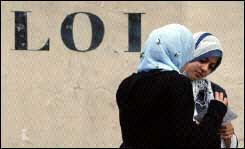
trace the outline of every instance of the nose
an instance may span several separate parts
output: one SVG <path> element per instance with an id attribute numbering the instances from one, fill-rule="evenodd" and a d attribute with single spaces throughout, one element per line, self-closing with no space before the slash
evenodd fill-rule
<path id="1" fill-rule="evenodd" d="M 202 67 L 201 68 L 203 73 L 207 73 L 209 70 L 209 65 L 207 64 L 202 64 Z"/>

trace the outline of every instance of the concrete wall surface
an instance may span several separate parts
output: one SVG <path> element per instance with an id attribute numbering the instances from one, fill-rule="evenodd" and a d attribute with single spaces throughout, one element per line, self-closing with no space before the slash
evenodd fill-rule
<path id="1" fill-rule="evenodd" d="M 122 80 L 136 70 L 139 60 L 139 52 L 128 52 L 128 13 L 142 13 L 141 18 L 141 47 L 148 35 L 154 29 L 172 23 L 180 23 L 189 28 L 193 33 L 199 31 L 207 31 L 212 33 L 220 39 L 224 52 L 222 63 L 218 69 L 212 74 L 208 78 L 225 88 L 229 97 L 229 105 L 239 116 L 232 122 L 240 143 L 239 147 L 244 147 L 244 2 L 218 2 L 214 1 L 206 2 L 183 2 L 177 1 L 173 2 L 161 1 L 149 2 L 145 1 L 133 2 L 120 1 L 98 2 L 88 2 L 84 1 L 78 2 L 23 2 L 1 2 L 1 137 L 2 147 L 118 147 L 121 142 L 121 132 L 119 122 L 119 114 L 116 102 L 116 93 L 118 86 Z M 62 23 L 67 16 L 76 12 L 89 12 L 99 17 L 104 22 L 104 33 L 103 40 L 96 49 L 87 52 L 70 50 L 62 41 L 61 32 Z M 15 50 L 15 11 L 28 11 L 27 18 L 28 49 L 40 49 L 49 38 L 49 51 L 21 50 Z M 74 18 L 73 35 L 75 44 L 78 49 L 88 49 L 91 41 L 92 33 L 90 21 L 88 16 L 81 13 Z"/>

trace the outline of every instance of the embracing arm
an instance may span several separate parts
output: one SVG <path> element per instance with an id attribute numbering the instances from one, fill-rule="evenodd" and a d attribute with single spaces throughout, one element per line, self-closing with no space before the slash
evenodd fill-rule
<path id="1" fill-rule="evenodd" d="M 184 86 L 185 86 L 183 90 L 178 89 L 183 93 L 178 97 L 174 97 L 177 99 L 176 106 L 179 107 L 178 122 L 182 127 L 177 129 L 179 133 L 178 137 L 183 138 L 181 139 L 187 143 L 184 144 L 188 144 L 191 146 L 208 148 L 206 147 L 220 147 L 220 139 L 218 133 L 218 128 L 220 128 L 222 121 L 223 118 L 227 110 L 227 107 L 221 102 L 217 100 L 215 100 L 211 101 L 209 106 L 208 111 L 198 126 L 193 120 L 194 103 L 193 98 L 192 87 L 190 83 L 186 82 Z"/>
<path id="2" fill-rule="evenodd" d="M 233 136 L 234 132 L 234 128 L 232 124 L 230 123 L 228 123 L 224 125 L 219 128 L 219 131 L 218 131 L 221 136 L 221 138 L 223 138 L 226 145 L 226 146 L 230 146 L 231 142 L 231 137 Z M 220 92 L 224 94 L 224 97 L 228 97 L 227 96 L 225 89 L 224 89 L 220 86 L 217 84 L 213 82 L 211 82 L 211 84 L 213 92 Z"/>

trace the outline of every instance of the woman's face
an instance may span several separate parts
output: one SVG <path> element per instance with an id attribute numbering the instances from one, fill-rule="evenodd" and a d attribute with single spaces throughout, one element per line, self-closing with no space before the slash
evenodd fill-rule
<path id="1" fill-rule="evenodd" d="M 195 80 L 203 78 L 210 74 L 215 67 L 217 62 L 218 62 L 218 57 L 208 57 L 210 58 L 206 58 L 199 61 L 192 62 L 185 64 L 181 70 L 181 71 L 186 73 L 188 77 L 192 80 Z"/>

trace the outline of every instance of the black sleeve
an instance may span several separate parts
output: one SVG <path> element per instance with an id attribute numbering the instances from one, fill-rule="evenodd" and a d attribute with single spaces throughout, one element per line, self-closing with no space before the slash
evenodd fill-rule
<path id="1" fill-rule="evenodd" d="M 178 92 L 181 92 L 181 94 L 174 94 L 174 98 L 179 101 L 177 102 L 176 103 L 176 108 L 178 108 L 178 118 L 176 118 L 176 123 L 178 123 L 176 130 L 177 130 L 179 140 L 185 141 L 181 143 L 188 145 L 186 146 L 197 147 L 205 148 L 212 147 L 220 147 L 220 139 L 217 133 L 217 131 L 221 124 L 223 118 L 227 110 L 226 106 L 222 103 L 218 101 L 214 100 L 210 103 L 208 111 L 198 126 L 193 120 L 194 105 L 192 87 L 190 82 L 186 81 L 185 81 L 181 84 L 185 84 L 184 85 L 183 87 L 179 87 L 183 89 L 178 89 Z"/>
<path id="2" fill-rule="evenodd" d="M 224 95 L 224 97 L 228 97 L 227 96 L 225 89 L 224 89 L 218 85 L 213 82 L 211 82 L 211 85 L 213 92 L 222 92 Z"/>

